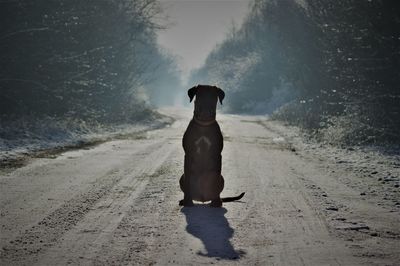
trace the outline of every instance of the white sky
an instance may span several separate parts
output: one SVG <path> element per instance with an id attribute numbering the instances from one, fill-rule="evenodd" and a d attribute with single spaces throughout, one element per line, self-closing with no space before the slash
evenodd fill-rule
<path id="1" fill-rule="evenodd" d="M 166 13 L 170 17 L 168 21 L 172 24 L 168 29 L 159 32 L 158 37 L 159 44 L 178 57 L 178 63 L 183 75 L 183 82 L 185 83 L 191 70 L 202 65 L 210 51 L 219 43 L 223 40 L 234 22 L 236 26 L 240 26 L 244 18 L 248 11 L 248 5 L 251 0 L 160 0 Z"/>

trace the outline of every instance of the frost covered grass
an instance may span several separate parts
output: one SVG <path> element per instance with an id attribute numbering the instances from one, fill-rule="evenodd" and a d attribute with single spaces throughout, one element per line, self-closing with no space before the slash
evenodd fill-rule
<path id="1" fill-rule="evenodd" d="M 370 200 L 374 199 L 377 205 L 387 209 L 391 212 L 398 212 L 400 207 L 400 154 L 398 145 L 390 145 L 384 146 L 371 143 L 367 144 L 350 146 L 342 145 L 339 146 L 331 143 L 320 141 L 306 133 L 303 128 L 295 126 L 290 126 L 278 120 L 268 120 L 261 123 L 270 130 L 278 134 L 293 147 L 296 154 L 308 160 L 314 160 L 328 175 L 360 193 L 359 195 L 364 197 L 368 194 Z"/>
<path id="2" fill-rule="evenodd" d="M 46 117 L 38 118 L 33 116 L 20 118 L 12 121 L 2 121 L 0 125 L 0 162 L 8 166 L 7 161 L 17 160 L 24 156 L 31 155 L 36 152 L 55 149 L 64 149 L 70 147 L 78 147 L 115 138 L 129 135 L 160 127 L 171 122 L 171 118 L 152 113 L 148 118 L 139 122 L 125 123 L 101 123 L 94 120 L 86 120 L 75 118 L 64 118 Z"/>
<path id="3" fill-rule="evenodd" d="M 333 145 L 339 147 L 355 147 L 359 146 L 368 147 L 381 147 L 378 149 L 386 150 L 392 153 L 400 153 L 399 144 L 399 133 L 384 127 L 375 121 L 370 120 L 370 116 L 356 110 L 346 109 L 342 113 L 335 115 L 320 114 L 315 107 L 310 106 L 310 104 L 299 101 L 292 101 L 278 108 L 271 116 L 272 119 L 282 121 L 290 125 L 297 126 L 301 128 L 307 136 L 323 144 Z"/>

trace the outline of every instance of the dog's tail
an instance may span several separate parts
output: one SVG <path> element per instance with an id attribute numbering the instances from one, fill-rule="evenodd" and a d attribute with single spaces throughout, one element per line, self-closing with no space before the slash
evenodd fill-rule
<path id="1" fill-rule="evenodd" d="M 230 202 L 234 201 L 239 200 L 244 196 L 245 192 L 241 193 L 240 195 L 232 197 L 229 197 L 221 198 L 222 202 Z"/>

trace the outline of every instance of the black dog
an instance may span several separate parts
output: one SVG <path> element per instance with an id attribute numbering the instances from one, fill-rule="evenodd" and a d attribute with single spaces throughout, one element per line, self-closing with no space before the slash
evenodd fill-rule
<path id="1" fill-rule="evenodd" d="M 188 95 L 191 102 L 196 95 L 194 115 L 190 122 L 183 137 L 183 147 L 185 152 L 184 169 L 184 173 L 180 179 L 180 185 L 181 189 L 184 193 L 184 199 L 179 202 L 180 205 L 189 206 L 193 206 L 193 200 L 205 202 L 206 201 L 211 201 L 211 206 L 216 207 L 221 207 L 223 202 L 238 200 L 242 198 L 244 193 L 240 194 L 239 196 L 226 198 L 220 198 L 220 194 L 224 187 L 224 180 L 221 174 L 221 152 L 223 148 L 223 137 L 219 126 L 215 119 L 216 115 L 216 109 L 218 98 L 221 104 L 226 94 L 221 89 L 215 86 L 199 85 L 188 90 Z"/>

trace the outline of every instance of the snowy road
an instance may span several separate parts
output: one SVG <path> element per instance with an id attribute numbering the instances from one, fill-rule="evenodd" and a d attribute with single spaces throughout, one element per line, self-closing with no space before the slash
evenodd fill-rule
<path id="1" fill-rule="evenodd" d="M 66 152 L 54 159 L 42 158 L 12 172 L 0 174 L 1 231 L 0 238 L 0 265 L 200 265 L 204 264 L 239 265 L 396 265 L 400 260 L 400 214 L 379 204 L 372 197 L 366 199 L 356 187 L 345 183 L 339 177 L 348 173 L 341 171 L 329 172 L 320 158 L 305 155 L 277 131 L 269 121 L 261 117 L 217 115 L 224 137 L 223 163 L 222 172 L 225 178 L 225 188 L 221 196 L 231 196 L 246 190 L 246 195 L 241 201 L 224 204 L 223 208 L 213 208 L 200 204 L 192 208 L 179 208 L 178 201 L 183 197 L 177 182 L 183 170 L 183 154 L 181 139 L 191 115 L 180 110 L 169 109 L 164 111 L 177 119 L 171 126 L 142 134 L 133 139 L 109 141 L 93 148 Z"/>

